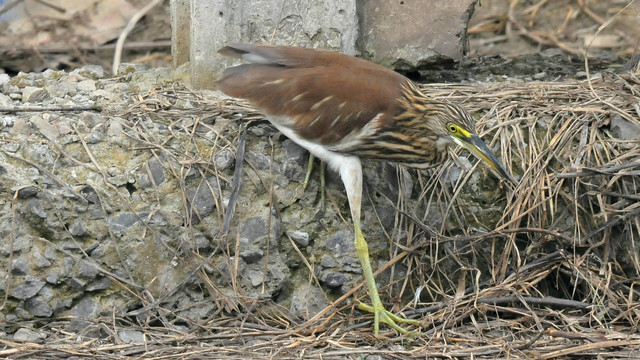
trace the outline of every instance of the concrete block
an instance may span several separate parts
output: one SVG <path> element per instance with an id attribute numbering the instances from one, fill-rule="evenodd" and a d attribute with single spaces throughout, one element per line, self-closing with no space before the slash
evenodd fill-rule
<path id="1" fill-rule="evenodd" d="M 233 62 L 216 54 L 219 49 L 228 43 L 268 43 L 330 49 L 349 54 L 356 54 L 355 46 L 358 32 L 358 22 L 356 14 L 356 4 L 354 0 L 310 1 L 236 0 L 191 0 L 190 16 L 191 24 L 191 67 L 192 83 L 195 87 L 210 88 L 222 70 Z"/>
<path id="2" fill-rule="evenodd" d="M 360 0 L 359 5 L 359 15 L 361 23 L 360 50 L 363 57 L 387 67 L 405 70 L 412 70 L 420 65 L 440 59 L 451 59 L 455 61 L 460 61 L 468 50 L 467 29 L 468 22 L 473 13 L 477 0 L 450 0 L 446 1 L 434 0 L 405 0 L 401 1 L 391 0 Z"/>
<path id="3" fill-rule="evenodd" d="M 440 59 L 461 60 L 467 51 L 467 25 L 477 0 L 340 0 L 315 1 L 293 0 L 171 0 L 173 52 L 175 67 L 189 61 L 192 85 L 198 88 L 213 88 L 213 84 L 223 69 L 232 64 L 234 60 L 219 56 L 216 52 L 228 43 L 267 43 L 329 49 L 352 55 L 358 55 L 391 68 L 411 71 Z"/>
<path id="4" fill-rule="evenodd" d="M 190 29 L 190 5 L 189 0 L 170 0 L 171 26 L 171 35 L 172 41 L 171 46 L 173 65 L 175 68 L 189 61 L 190 56 L 190 46 L 191 42 Z"/>

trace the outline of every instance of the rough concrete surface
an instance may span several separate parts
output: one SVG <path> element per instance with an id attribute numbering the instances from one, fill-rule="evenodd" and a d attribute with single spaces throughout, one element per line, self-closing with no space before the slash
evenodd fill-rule
<path id="1" fill-rule="evenodd" d="M 324 48 L 354 54 L 358 27 L 355 2 L 351 0 L 339 0 L 315 2 L 309 1 L 279 1 L 259 0 L 253 1 L 191 0 L 191 38 L 187 39 L 182 37 L 174 38 L 173 42 L 190 41 L 192 79 L 195 86 L 202 88 L 212 88 L 212 84 L 223 68 L 231 63 L 229 59 L 224 59 L 216 52 L 227 43 L 272 43 Z"/>
<path id="2" fill-rule="evenodd" d="M 0 136 L 0 237 L 0 293 L 8 294 L 0 318 L 9 323 L 71 316 L 75 320 L 67 324 L 68 331 L 82 331 L 95 319 L 105 316 L 134 314 L 152 298 L 184 317 L 198 322 L 219 308 L 210 299 L 195 307 L 192 302 L 209 297 L 197 275 L 202 268 L 211 283 L 226 296 L 260 300 L 273 299 L 290 310 L 294 318 L 306 318 L 323 308 L 332 298 L 350 290 L 361 279 L 361 269 L 352 244 L 348 207 L 342 184 L 336 174 L 327 172 L 327 200 L 320 204 L 319 180 L 315 171 L 308 189 L 302 190 L 308 154 L 264 121 L 250 122 L 253 110 L 233 105 L 216 93 L 193 94 L 176 81 L 182 73 L 164 68 L 146 70 L 124 63 L 119 77 L 105 78 L 101 67 L 87 66 L 71 73 L 51 70 L 3 78 L 0 90 L 8 106 L 42 108 L 3 114 Z M 400 188 L 396 166 L 383 163 L 367 163 L 365 179 L 372 193 L 363 210 L 363 222 L 373 257 L 387 259 L 393 228 L 394 207 Z M 238 137 L 247 125 L 242 186 L 239 190 L 228 236 L 220 232 L 234 188 Z M 22 330 L 15 337 L 36 341 L 40 335 Z M 130 342 L 139 341 L 137 333 L 120 334 Z M 412 182 L 405 178 L 403 188 L 411 194 Z M 318 282 L 308 280 L 311 273 Z"/>
<path id="3" fill-rule="evenodd" d="M 199 88 L 211 88 L 223 68 L 231 64 L 231 60 L 218 56 L 217 51 L 228 43 L 267 43 L 329 49 L 363 57 L 396 69 L 413 71 L 426 64 L 441 61 L 460 61 L 467 50 L 467 25 L 477 0 L 428 1 L 408 0 L 402 1 L 380 0 L 337 0 L 317 2 L 301 1 L 230 1 L 190 0 L 190 18 L 185 17 L 186 1 L 173 0 L 172 5 L 172 20 L 174 32 L 172 52 L 178 64 L 185 62 L 185 49 L 191 49 L 189 55 L 193 85 Z M 186 27 L 190 29 L 189 35 L 184 31 Z"/>
<path id="4" fill-rule="evenodd" d="M 427 64 L 443 60 L 460 62 L 468 50 L 467 26 L 478 0 L 427 1 L 411 0 L 400 1 L 382 0 L 360 1 L 359 16 L 361 29 L 359 49 L 363 57 L 390 68 L 406 70 L 413 70 Z"/>

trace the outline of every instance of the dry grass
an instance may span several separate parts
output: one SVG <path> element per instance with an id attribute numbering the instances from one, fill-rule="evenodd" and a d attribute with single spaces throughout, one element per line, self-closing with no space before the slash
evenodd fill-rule
<path id="1" fill-rule="evenodd" d="M 143 290 L 120 284 L 139 298 L 143 306 L 135 312 L 115 312 L 111 318 L 99 319 L 80 334 L 64 332 L 69 318 L 42 327 L 55 334 L 44 344 L 3 342 L 0 356 L 15 358 L 46 358 L 82 356 L 110 359 L 137 357 L 154 359 L 243 358 L 361 358 L 369 354 L 389 358 L 464 358 L 485 359 L 508 358 L 633 358 L 640 350 L 640 294 L 639 203 L 640 145 L 637 139 L 623 140 L 610 129 L 614 116 L 640 127 L 640 81 L 636 75 L 606 73 L 591 82 L 553 82 L 423 86 L 427 94 L 461 103 L 480 116 L 479 129 L 521 181 L 515 188 L 502 188 L 481 165 L 463 173 L 453 185 L 448 180 L 453 160 L 432 171 L 418 174 L 418 198 L 411 201 L 398 200 L 396 229 L 389 229 L 389 234 L 408 233 L 408 239 L 392 247 L 391 260 L 377 272 L 390 269 L 378 278 L 394 279 L 395 266 L 402 264 L 410 275 L 391 282 L 390 291 L 398 299 L 416 297 L 400 307 L 406 316 L 422 319 L 424 336 L 406 339 L 385 328 L 377 341 L 371 336 L 370 317 L 354 311 L 347 301 L 359 288 L 351 290 L 306 323 L 290 318 L 287 310 L 269 301 L 243 297 L 232 280 L 227 290 L 211 281 L 204 269 L 214 255 L 233 256 L 234 235 L 229 239 L 230 247 L 206 256 L 195 252 L 180 255 L 183 262 L 194 264 L 189 281 L 198 280 L 211 295 L 190 305 L 195 307 L 213 302 L 217 309 L 209 321 L 197 322 L 179 316 L 165 302 L 180 291 L 182 284 L 160 299 L 150 300 Z M 141 142 L 149 144 L 146 150 L 173 157 L 183 167 L 173 174 L 181 179 L 193 168 L 204 178 L 218 173 L 209 160 L 222 149 L 233 149 L 242 161 L 241 151 L 237 151 L 243 122 L 233 120 L 242 112 L 244 120 L 261 119 L 253 111 L 234 101 L 202 96 L 187 90 L 167 87 L 143 95 L 123 116 L 167 124 L 173 134 L 158 145 L 142 122 L 133 125 Z M 495 205 L 503 215 L 492 224 L 484 223 L 476 208 L 468 205 L 466 189 L 474 186 L 497 196 Z M 215 145 L 203 151 L 196 141 L 198 125 L 218 132 Z M 120 339 L 122 329 L 144 332 L 144 343 L 126 344 Z M 433 210 L 456 226 L 434 228 L 428 219 Z M 222 230 L 234 211 L 213 214 Z M 190 102 L 195 108 L 183 110 L 171 105 L 180 100 Z M 242 185 L 270 188 L 268 178 Z M 238 185 L 237 174 L 232 178 L 219 176 L 235 190 Z M 210 116 L 219 119 L 216 126 L 208 125 Z M 181 139 L 180 148 L 171 141 Z M 308 263 L 312 260 L 297 252 Z"/>

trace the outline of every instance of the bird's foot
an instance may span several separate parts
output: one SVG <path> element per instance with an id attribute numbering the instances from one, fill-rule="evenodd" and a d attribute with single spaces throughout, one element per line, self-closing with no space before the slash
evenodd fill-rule
<path id="1" fill-rule="evenodd" d="M 393 313 L 385 309 L 381 303 L 375 304 L 373 306 L 362 303 L 358 303 L 358 308 L 363 311 L 369 312 L 374 314 L 374 335 L 378 337 L 379 329 L 379 323 L 381 322 L 388 325 L 400 333 L 410 336 L 420 336 L 419 332 L 410 331 L 398 325 L 399 323 L 404 324 L 419 326 L 420 322 L 417 320 L 404 318 Z"/>

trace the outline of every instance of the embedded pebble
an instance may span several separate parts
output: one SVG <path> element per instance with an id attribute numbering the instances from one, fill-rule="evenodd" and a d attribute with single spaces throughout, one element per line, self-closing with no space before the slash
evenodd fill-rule
<path id="1" fill-rule="evenodd" d="M 7 106 L 12 106 L 13 104 L 13 100 L 8 96 L 4 94 L 0 93 L 0 106 L 6 107 Z"/>
<path id="2" fill-rule="evenodd" d="M 94 79 L 94 80 L 101 79 L 105 77 L 105 72 L 103 67 L 99 65 L 86 65 L 82 67 L 74 70 L 74 73 L 76 73 L 84 77 Z"/>
<path id="3" fill-rule="evenodd" d="M 253 287 L 256 287 L 262 284 L 264 279 L 264 274 L 262 271 L 254 270 L 249 270 L 247 273 L 247 277 L 248 277 L 250 282 Z"/>
<path id="4" fill-rule="evenodd" d="M 309 319 L 328 306 L 328 301 L 323 289 L 312 285 L 306 284 L 296 288 L 294 291 L 291 299 L 290 310 L 293 314 L 303 319 Z"/>
<path id="5" fill-rule="evenodd" d="M 45 284 L 45 282 L 37 278 L 27 276 L 27 278 L 19 285 L 12 289 L 11 296 L 18 299 L 25 300 L 30 298 L 36 295 Z"/>
<path id="6" fill-rule="evenodd" d="M 69 232 L 74 236 L 79 236 L 77 237 L 83 236 L 87 233 L 87 229 L 85 224 L 83 220 L 81 219 L 76 219 L 69 227 Z"/>
<path id="7" fill-rule="evenodd" d="M 218 170 L 225 170 L 229 168 L 234 165 L 235 161 L 235 157 L 231 151 L 227 149 L 224 149 L 217 153 L 214 158 L 215 163 Z"/>
<path id="8" fill-rule="evenodd" d="M 18 258 L 14 258 L 12 263 L 11 270 L 12 274 L 17 275 L 25 275 L 27 274 L 29 269 L 29 265 L 27 261 L 22 257 L 16 257 Z"/>
<path id="9" fill-rule="evenodd" d="M 53 309 L 43 300 L 37 297 L 28 299 L 25 303 L 25 307 L 28 312 L 35 316 L 40 317 L 50 317 L 53 313 Z"/>
<path id="10" fill-rule="evenodd" d="M 240 252 L 240 257 L 248 264 L 252 264 L 258 262 L 264 256 L 264 252 L 263 250 L 258 248 L 259 249 L 252 249 L 244 250 Z"/>
<path id="11" fill-rule="evenodd" d="M 337 272 L 326 272 L 321 276 L 320 281 L 325 285 L 328 287 L 333 288 L 338 288 L 345 284 L 347 281 L 347 277 L 345 274 Z"/>
<path id="12" fill-rule="evenodd" d="M 149 66 L 145 64 L 127 63 L 121 63 L 117 71 L 117 75 L 124 75 L 129 74 L 135 72 L 140 72 L 149 69 Z"/>
<path id="13" fill-rule="evenodd" d="M 41 102 L 49 97 L 49 93 L 46 89 L 37 87 L 28 86 L 23 89 L 22 98 L 23 102 L 33 103 L 37 102 Z"/>
<path id="14" fill-rule="evenodd" d="M 307 232 L 299 231 L 287 231 L 286 234 L 297 244 L 301 246 L 307 246 L 309 243 L 309 235 Z"/>
<path id="15" fill-rule="evenodd" d="M 350 232 L 340 231 L 335 233 L 327 239 L 326 244 L 328 249 L 336 254 L 340 254 L 349 253 L 355 251 L 355 245 L 354 247 L 353 237 Z"/>
<path id="16" fill-rule="evenodd" d="M 123 344 L 140 344 L 144 343 L 145 339 L 144 333 L 141 332 L 141 331 L 125 329 L 126 330 L 119 330 L 118 335 Z"/>
<path id="17" fill-rule="evenodd" d="M 27 342 L 38 343 L 42 343 L 46 338 L 45 334 L 35 330 L 26 328 L 19 328 L 14 334 L 13 339 L 16 341 Z"/>

